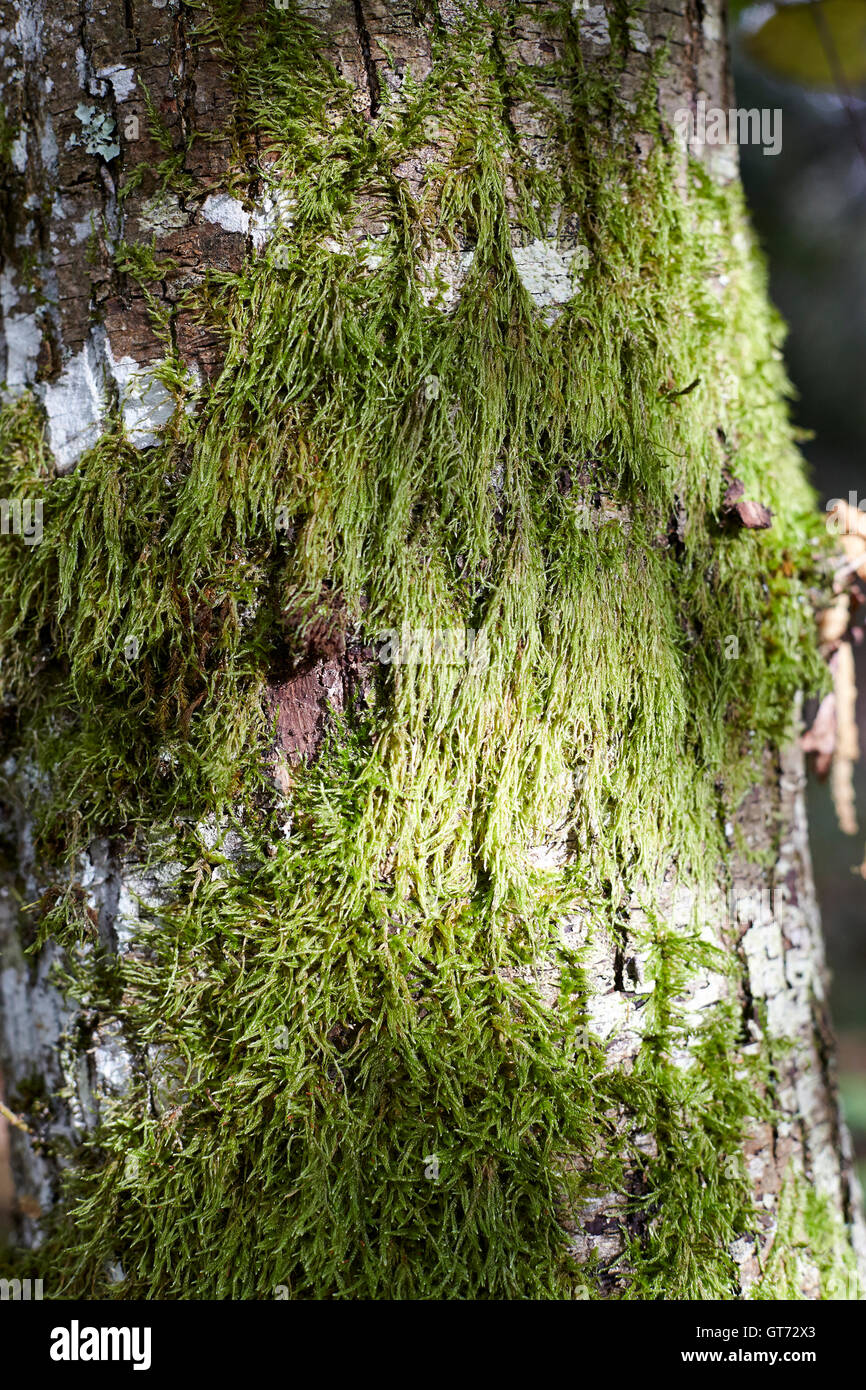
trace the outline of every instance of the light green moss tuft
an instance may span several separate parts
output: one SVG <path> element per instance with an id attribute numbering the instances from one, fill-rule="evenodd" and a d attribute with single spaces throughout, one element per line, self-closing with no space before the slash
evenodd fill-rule
<path id="1" fill-rule="evenodd" d="M 763 1273 L 751 1296 L 763 1300 L 789 1300 L 802 1298 L 803 1283 L 817 1285 L 820 1300 L 862 1300 L 866 1295 L 846 1228 L 832 1208 L 828 1197 L 819 1193 L 806 1181 L 801 1173 L 791 1172 L 783 1189 L 780 1200 L 777 1232 Z"/>

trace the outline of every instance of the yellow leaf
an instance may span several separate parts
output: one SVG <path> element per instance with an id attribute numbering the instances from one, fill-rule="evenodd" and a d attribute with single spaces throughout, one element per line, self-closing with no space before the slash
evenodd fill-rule
<path id="1" fill-rule="evenodd" d="M 743 18 L 743 45 L 750 56 L 773 75 L 806 85 L 838 89 L 840 73 L 845 86 L 854 87 L 866 83 L 866 0 L 812 0 L 808 3 L 781 3 L 762 21 L 763 5 L 746 11 Z"/>

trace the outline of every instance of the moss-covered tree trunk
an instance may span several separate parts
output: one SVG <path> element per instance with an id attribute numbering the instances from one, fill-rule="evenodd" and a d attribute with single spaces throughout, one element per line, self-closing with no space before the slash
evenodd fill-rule
<path id="1" fill-rule="evenodd" d="M 821 536 L 786 417 L 778 332 L 751 247 L 731 149 L 685 153 L 672 136 L 677 109 L 729 101 L 719 5 L 429 1 L 26 0 L 4 8 L 3 239 L 6 403 L 0 422 L 8 533 L 0 537 L 0 620 L 9 874 L 3 912 L 2 1046 L 19 1202 L 19 1264 L 43 1276 L 46 1292 L 132 1297 L 855 1297 L 864 1238 L 836 1094 L 795 732 L 798 693 L 821 684 L 812 605 L 822 585 Z M 730 504 L 734 479 L 773 515 L 770 529 L 750 530 Z"/>

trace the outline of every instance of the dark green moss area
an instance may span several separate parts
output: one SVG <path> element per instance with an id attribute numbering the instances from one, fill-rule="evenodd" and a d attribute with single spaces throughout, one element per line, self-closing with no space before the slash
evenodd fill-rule
<path id="1" fill-rule="evenodd" d="M 0 545 L 0 626 L 7 753 L 32 789 L 39 854 L 59 868 L 40 929 L 66 945 L 71 988 L 106 1021 L 116 1015 L 143 1074 L 76 1161 L 49 1246 L 64 1291 L 126 1297 L 307 1297 L 565 1297 L 612 1288 L 566 1257 L 568 1205 L 611 1190 L 630 1193 L 627 1297 L 731 1297 L 730 1241 L 750 1228 L 749 1188 L 737 1158 L 763 1067 L 737 1057 L 738 1019 L 722 1008 L 705 1025 L 690 1072 L 670 1060 L 686 1029 L 675 1000 L 690 971 L 708 963 L 706 944 L 659 921 L 650 946 L 656 987 L 644 1050 L 633 1072 L 606 1071 L 597 1042 L 582 1043 L 587 991 L 580 953 L 563 948 L 556 923 L 576 902 L 598 927 L 612 927 L 626 892 L 646 893 L 672 863 L 684 878 L 705 881 L 725 856 L 722 822 L 788 728 L 795 692 L 822 684 L 809 601 L 820 535 L 786 418 L 779 336 L 748 241 L 740 198 L 693 170 L 684 203 L 662 138 L 645 164 L 636 163 L 614 80 L 585 73 L 570 30 L 567 117 L 544 98 L 546 71 L 507 64 L 474 29 L 439 38 L 433 74 L 368 126 L 292 11 L 249 17 L 222 5 L 209 21 L 237 78 L 237 131 L 256 129 L 278 155 L 268 178 L 292 197 L 292 221 L 238 275 L 212 274 L 199 307 L 226 334 L 226 366 L 192 416 L 180 407 L 157 449 L 135 452 L 116 426 L 67 477 L 53 477 L 32 401 L 9 407 L 0 420 L 5 495 L 44 499 L 44 540 Z M 372 696 L 339 719 L 315 762 L 295 771 L 288 803 L 270 781 L 267 676 L 335 620 L 368 643 L 387 628 L 482 631 L 489 662 L 382 667 Z M 139 848 L 174 881 L 119 959 L 79 951 L 89 927 L 74 887 L 75 852 L 97 834 Z M 514 263 L 508 188 L 527 244 L 572 217 L 589 258 L 574 297 L 553 324 L 532 303 Z M 460 301 L 447 313 L 418 294 L 418 269 L 432 245 L 474 249 Z M 542 174 L 523 156 L 506 114 L 514 100 L 533 102 L 560 144 L 562 167 Z M 769 532 L 736 530 L 721 502 L 732 476 L 775 513 Z M 442 153 L 419 200 L 395 171 L 436 120 Z M 567 825 L 574 864 L 554 874 L 533 869 L 527 852 L 554 822 Z M 373 195 L 388 228 L 372 250 L 350 228 Z M 532 970 L 547 958 L 564 972 L 558 1008 L 541 999 Z M 205 824 L 233 825 L 242 847 L 223 855 L 203 836 Z M 125 268 L 147 279 L 152 255 L 126 251 Z M 168 337 L 164 381 L 184 392 Z M 654 1136 L 654 1154 L 634 1148 L 637 1132 Z M 119 1260 L 126 1278 L 111 1285 L 105 1266 Z"/>
<path id="2" fill-rule="evenodd" d="M 269 1298 L 281 1284 L 295 1297 L 565 1297 L 595 1282 L 563 1258 L 561 1216 L 590 1191 L 624 1190 L 626 1171 L 641 1166 L 639 1209 L 650 1229 L 640 1244 L 649 1288 L 722 1295 L 731 1284 L 723 1251 L 749 1218 L 735 1159 L 743 1116 L 754 1107 L 755 1070 L 735 1074 L 736 1022 L 731 1016 L 716 1018 L 700 1045 L 707 1067 L 683 1077 L 664 1057 L 678 1030 L 670 1010 L 654 1021 L 647 1056 L 633 1075 L 605 1071 L 598 1045 L 582 1039 L 584 985 L 577 951 L 561 960 L 568 967 L 563 1004 L 555 1015 L 541 1003 L 526 968 L 551 945 L 566 893 L 538 883 L 531 917 L 497 913 L 488 894 L 426 912 L 383 886 L 364 903 L 348 904 L 340 837 L 356 827 L 346 762 L 326 754 L 320 768 L 330 796 L 305 791 L 297 800 L 298 832 L 287 841 L 248 826 L 239 868 L 208 874 L 203 855 L 184 866 L 172 910 L 156 916 L 120 969 L 90 970 L 84 1000 L 107 1011 L 124 990 L 123 1026 L 139 1047 L 168 1051 L 148 1065 L 148 1080 L 129 1097 L 86 1155 L 73 1183 L 75 1225 L 64 1225 L 50 1263 L 77 1289 L 109 1296 Z M 612 1117 L 624 1108 L 660 1141 L 658 1156 L 648 1161 L 624 1142 Z M 658 978 L 670 984 L 676 954 L 707 960 L 694 941 L 671 946 L 659 937 Z M 104 1285 L 104 1266 L 120 1258 L 127 1277 L 120 1286 Z M 702 1213 L 694 1246 L 682 1240 L 700 1201 Z"/>

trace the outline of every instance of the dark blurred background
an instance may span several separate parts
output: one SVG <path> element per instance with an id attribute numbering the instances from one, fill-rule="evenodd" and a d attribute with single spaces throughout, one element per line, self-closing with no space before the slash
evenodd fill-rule
<path id="1" fill-rule="evenodd" d="M 822 510 L 830 498 L 866 497 L 866 99 L 854 63 L 866 58 L 866 0 L 847 0 L 848 9 L 835 12 L 857 22 L 865 44 L 862 55 L 856 53 L 844 25 L 834 49 L 833 32 L 822 31 L 803 4 L 783 8 L 802 11 L 799 36 L 792 35 L 794 59 L 781 58 L 777 67 L 805 69 L 826 59 L 831 81 L 810 86 L 772 71 L 785 42 L 771 32 L 760 57 L 751 38 L 772 7 L 743 9 L 731 20 L 737 107 L 782 109 L 782 152 L 771 157 L 756 146 L 740 147 L 741 170 L 754 224 L 769 265 L 772 298 L 789 325 L 786 360 L 797 394 L 793 409 L 796 424 L 814 432 L 814 440 L 803 445 Z M 832 982 L 831 1004 L 838 1038 L 843 1103 L 855 1142 L 861 1180 L 866 1186 L 866 880 L 860 873 L 866 839 L 866 644 L 856 649 L 861 758 L 854 771 L 860 829 L 855 837 L 841 834 L 827 784 L 809 777 L 809 810 L 816 885 L 822 910 Z"/>

